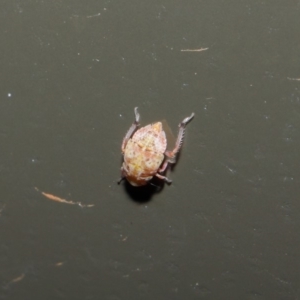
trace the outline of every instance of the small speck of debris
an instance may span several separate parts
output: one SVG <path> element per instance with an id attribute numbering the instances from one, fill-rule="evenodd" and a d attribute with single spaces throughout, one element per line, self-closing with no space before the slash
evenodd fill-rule
<path id="1" fill-rule="evenodd" d="M 181 49 L 181 52 L 200 52 L 208 50 L 210 48 L 201 48 L 197 49 Z"/>
<path id="2" fill-rule="evenodd" d="M 6 205 L 4 204 L 0 209 L 0 217 L 2 213 L 2 212 L 5 208 Z"/>
<path id="3" fill-rule="evenodd" d="M 300 78 L 293 78 L 287 77 L 288 80 L 296 81 L 300 81 Z"/>
<path id="4" fill-rule="evenodd" d="M 91 15 L 87 16 L 87 18 L 91 18 L 96 17 L 101 15 L 101 13 L 97 13 L 99 14 Z"/>

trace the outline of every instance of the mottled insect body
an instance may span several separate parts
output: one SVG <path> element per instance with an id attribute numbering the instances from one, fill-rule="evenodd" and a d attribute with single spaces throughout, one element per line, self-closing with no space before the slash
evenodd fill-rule
<path id="1" fill-rule="evenodd" d="M 185 127 L 190 120 L 194 117 L 194 112 L 190 116 L 184 119 L 179 125 L 179 131 L 176 143 L 174 149 L 171 151 L 166 151 L 167 143 L 166 135 L 163 129 L 161 122 L 150 124 L 137 130 L 139 123 L 140 116 L 137 107 L 134 109 L 135 115 L 135 121 L 132 125 L 124 138 L 122 145 L 122 152 L 124 157 L 124 161 L 121 170 L 122 176 L 119 182 L 123 179 L 126 178 L 131 185 L 136 186 L 141 186 L 145 185 L 155 176 L 163 180 L 168 183 L 172 181 L 162 174 L 166 169 L 169 163 L 176 163 L 176 156 L 180 149 L 183 141 Z"/>

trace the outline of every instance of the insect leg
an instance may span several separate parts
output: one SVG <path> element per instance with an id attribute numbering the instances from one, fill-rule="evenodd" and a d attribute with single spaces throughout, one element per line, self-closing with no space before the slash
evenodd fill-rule
<path id="1" fill-rule="evenodd" d="M 126 178 L 124 177 L 120 177 L 118 181 L 117 180 L 117 184 L 119 184 Z"/>
<path id="2" fill-rule="evenodd" d="M 126 176 L 123 165 L 122 164 L 121 171 L 121 176 L 118 180 L 117 183 L 120 184 L 126 177 Z"/>
<path id="3" fill-rule="evenodd" d="M 176 161 L 176 156 L 179 151 L 181 147 L 183 142 L 186 125 L 193 119 L 194 115 L 194 113 L 192 113 L 191 116 L 185 118 L 179 125 L 179 131 L 174 149 L 171 151 L 166 151 L 165 155 L 168 157 L 168 162 L 171 163 L 175 163 Z"/>
<path id="4" fill-rule="evenodd" d="M 168 165 L 169 161 L 167 160 L 166 160 L 158 171 L 158 173 L 163 173 L 166 169 Z"/>
<path id="5" fill-rule="evenodd" d="M 164 176 L 160 174 L 157 173 L 154 175 L 160 179 L 164 180 L 166 183 L 171 184 L 172 182 L 172 180 L 171 180 L 165 176 Z"/>
<path id="6" fill-rule="evenodd" d="M 134 122 L 129 129 L 123 140 L 121 150 L 122 148 L 122 152 L 124 152 L 126 146 L 128 141 L 131 137 L 134 132 L 138 127 L 139 126 L 139 122 L 140 116 L 138 112 L 138 107 L 136 107 L 134 108 L 135 116 L 135 120 Z"/>

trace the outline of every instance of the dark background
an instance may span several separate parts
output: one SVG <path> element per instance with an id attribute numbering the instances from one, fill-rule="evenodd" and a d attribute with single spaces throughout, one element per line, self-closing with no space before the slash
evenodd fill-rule
<path id="1" fill-rule="evenodd" d="M 0 299 L 163 299 L 300 299 L 299 252 L 300 246 L 299 151 L 300 107 L 300 1 L 268 1 L 233 0 L 191 1 L 82 1 L 2 0 L 0 4 L 0 247 Z M 149 194 L 149 190 L 135 194 L 124 183 L 117 185 L 121 163 L 120 142 L 134 119 L 133 109 L 139 107 L 142 125 L 165 118 L 176 136 L 178 123 L 192 112 L 197 115 L 188 126 L 184 146 L 177 167 L 167 175 L 173 180 L 172 186 L 164 186 L 160 193 Z M 65 199 L 95 206 L 85 207 L 50 201 L 36 189 Z M 209 48 L 201 51 L 181 51 Z"/>

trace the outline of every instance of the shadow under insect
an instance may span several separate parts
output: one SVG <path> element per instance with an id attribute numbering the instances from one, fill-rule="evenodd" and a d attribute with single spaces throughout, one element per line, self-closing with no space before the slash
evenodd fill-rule
<path id="1" fill-rule="evenodd" d="M 126 192 L 131 199 L 136 202 L 141 203 L 149 202 L 153 196 L 154 194 L 161 193 L 164 188 L 165 184 L 166 183 L 158 178 L 154 177 L 147 183 L 149 184 L 142 186 L 135 187 L 137 186 L 133 186 L 126 180 L 122 181 L 124 182 L 123 186 Z"/>

